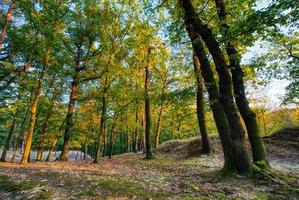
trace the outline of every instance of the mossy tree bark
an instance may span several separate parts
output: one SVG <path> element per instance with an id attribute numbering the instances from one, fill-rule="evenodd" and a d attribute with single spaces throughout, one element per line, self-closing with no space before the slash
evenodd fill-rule
<path id="1" fill-rule="evenodd" d="M 232 141 L 230 135 L 230 130 L 228 122 L 223 108 L 220 101 L 220 96 L 218 87 L 211 67 L 206 53 L 202 43 L 200 39 L 196 34 L 192 28 L 191 24 L 188 23 L 188 20 L 185 20 L 186 28 L 189 34 L 190 40 L 191 38 L 193 48 L 198 59 L 200 63 L 201 71 L 202 76 L 209 95 L 210 107 L 211 107 L 218 132 L 221 142 L 224 154 L 224 160 L 225 160 L 223 169 L 226 171 L 235 171 L 235 162 L 234 155 L 232 149 Z"/>
<path id="2" fill-rule="evenodd" d="M 235 100 L 241 115 L 245 123 L 249 139 L 251 146 L 253 157 L 253 161 L 257 163 L 264 164 L 265 166 L 269 166 L 269 163 L 266 152 L 260 133 L 255 113 L 253 111 L 250 107 L 246 97 L 245 89 L 244 85 L 243 72 L 240 64 L 241 60 L 241 56 L 239 54 L 236 46 L 233 41 L 226 41 L 226 51 L 229 58 L 231 72 L 232 76 L 234 92 Z M 227 22 L 227 16 L 226 7 L 223 0 L 214 0 L 217 8 L 219 18 L 222 26 L 224 30 L 224 37 L 226 37 L 230 27 Z"/>
<path id="3" fill-rule="evenodd" d="M 232 146 L 235 159 L 235 165 L 238 172 L 242 173 L 246 173 L 251 171 L 251 167 L 249 158 L 245 143 L 245 131 L 242 125 L 234 100 L 232 90 L 232 82 L 231 75 L 228 68 L 224 55 L 220 48 L 219 44 L 213 34 L 211 29 L 207 25 L 203 23 L 197 15 L 193 6 L 191 0 L 180 0 L 182 7 L 185 12 L 185 17 L 188 22 L 193 26 L 195 32 L 200 35 L 207 47 L 213 58 L 219 78 L 219 89 L 220 93 L 221 103 L 225 112 L 229 125 L 230 129 L 230 133 L 232 140 Z"/>
<path id="4" fill-rule="evenodd" d="M 201 152 L 204 153 L 210 153 L 212 148 L 211 145 L 210 138 L 209 138 L 206 126 L 206 121 L 204 111 L 204 98 L 203 93 L 204 95 L 203 88 L 203 83 L 201 74 L 200 63 L 197 56 L 194 53 L 193 58 L 194 71 L 195 73 L 197 87 L 196 85 L 196 99 L 197 113 L 197 117 L 201 135 L 202 143 L 202 147 Z"/>

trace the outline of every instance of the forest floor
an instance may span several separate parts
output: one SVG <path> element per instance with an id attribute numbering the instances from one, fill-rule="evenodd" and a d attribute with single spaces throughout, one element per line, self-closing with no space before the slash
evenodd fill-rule
<path id="1" fill-rule="evenodd" d="M 131 153 L 115 156 L 111 159 L 101 158 L 98 164 L 93 164 L 89 161 L 53 162 L 33 162 L 25 166 L 12 163 L 0 163 L 0 199 L 124 199 L 183 199 L 187 200 L 196 199 L 299 199 L 299 147 L 295 145 L 277 140 L 273 136 L 273 139 L 265 138 L 273 173 L 278 177 L 274 180 L 267 179 L 258 175 L 250 176 L 224 176 L 219 173 L 223 162 L 223 157 L 220 151 L 219 141 L 216 137 L 212 141 L 214 148 L 214 152 L 208 155 L 200 155 L 196 152 L 200 144 L 198 139 L 186 141 L 171 141 L 164 144 L 155 152 L 156 158 L 152 160 L 144 160 L 141 153 L 135 154 Z"/>

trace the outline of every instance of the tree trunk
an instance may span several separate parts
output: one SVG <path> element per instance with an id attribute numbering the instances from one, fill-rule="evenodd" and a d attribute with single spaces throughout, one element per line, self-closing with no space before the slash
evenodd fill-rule
<path id="1" fill-rule="evenodd" d="M 15 142 L 14 152 L 12 158 L 11 157 L 11 162 L 15 162 L 16 153 L 18 149 L 18 144 L 24 131 L 24 127 L 26 120 L 29 110 L 29 105 L 24 115 L 22 123 L 20 127 L 19 133 Z"/>
<path id="2" fill-rule="evenodd" d="M 106 101 L 108 89 L 107 87 L 108 81 L 108 72 L 106 72 L 104 85 L 102 99 L 101 115 L 100 122 L 100 126 L 98 134 L 97 146 L 95 154 L 95 158 L 94 163 L 98 163 L 98 160 L 100 156 L 101 140 L 101 138 L 103 134 L 105 118 L 106 118 L 106 110 L 107 108 Z"/>
<path id="3" fill-rule="evenodd" d="M 159 111 L 157 125 L 155 140 L 155 147 L 156 149 L 159 145 L 160 136 L 162 125 L 162 118 L 164 105 L 164 101 L 162 98 L 162 100 Z M 164 94 L 164 90 L 163 88 L 162 97 Z"/>
<path id="4" fill-rule="evenodd" d="M 15 7 L 15 3 L 13 0 L 10 4 L 9 8 L 5 16 L 5 20 L 3 26 L 2 25 L 2 30 L 0 36 L 0 51 L 2 51 L 3 44 L 7 30 L 9 23 L 11 19 L 12 13 Z"/>
<path id="5" fill-rule="evenodd" d="M 133 143 L 132 148 L 133 146 L 133 152 L 136 153 L 137 153 L 138 147 L 138 120 L 139 122 L 138 117 L 138 108 L 136 108 L 135 117 L 135 126 L 133 138 Z"/>
<path id="6" fill-rule="evenodd" d="M 235 105 L 233 96 L 232 91 L 232 81 L 231 76 L 222 51 L 221 51 L 220 47 L 213 34 L 211 29 L 199 19 L 190 0 L 180 0 L 185 11 L 185 17 L 189 24 L 194 27 L 195 32 L 199 34 L 205 43 L 211 54 L 213 58 L 219 78 L 219 89 L 221 96 L 221 103 L 223 107 L 229 124 L 232 141 L 232 146 L 235 159 L 235 165 L 238 172 L 242 173 L 251 172 L 251 167 L 249 158 L 245 143 L 245 131 L 241 123 L 241 120 L 238 114 L 238 111 Z"/>
<path id="7" fill-rule="evenodd" d="M 45 65 L 43 68 L 39 78 L 37 91 L 36 95 L 33 99 L 31 104 L 30 113 L 30 119 L 28 132 L 26 145 L 24 151 L 20 164 L 24 164 L 23 165 L 28 163 L 28 159 L 30 154 L 32 141 L 33 132 L 35 125 L 36 118 L 36 114 L 37 104 L 38 104 L 42 89 L 43 79 L 45 71 L 45 69 L 48 63 L 48 56 L 46 56 Z M 32 95 L 34 95 L 34 92 L 32 92 Z"/>
<path id="8" fill-rule="evenodd" d="M 113 150 L 114 141 L 114 137 L 116 132 L 116 121 L 114 121 L 112 125 L 110 137 L 109 153 L 109 154 L 108 158 L 109 157 L 110 160 L 112 158 Z"/>
<path id="9" fill-rule="evenodd" d="M 235 45 L 230 40 L 226 45 L 226 51 L 229 58 L 231 73 L 232 71 L 232 76 L 234 92 L 236 103 L 243 119 L 245 123 L 248 135 L 252 150 L 253 156 L 253 161 L 261 165 L 269 166 L 269 163 L 264 145 L 262 139 L 260 135 L 258 124 L 256 119 L 256 115 L 251 109 L 247 100 L 245 90 L 243 76 L 243 72 L 240 63 L 241 61 L 240 56 Z M 220 19 L 221 25 L 224 29 L 225 34 L 225 38 L 230 28 L 227 22 L 227 14 L 225 5 L 223 0 L 215 0 L 216 5 L 219 19 Z"/>
<path id="10" fill-rule="evenodd" d="M 146 155 L 145 159 L 151 159 L 153 156 L 151 151 L 150 136 L 151 123 L 150 114 L 150 102 L 149 93 L 150 79 L 150 75 L 149 62 L 148 62 L 145 68 L 145 88 L 144 86 L 145 92 L 145 137 Z M 149 47 L 148 52 L 148 57 L 149 57 L 151 49 Z"/>
<path id="11" fill-rule="evenodd" d="M 5 146 L 4 146 L 0 161 L 3 162 L 5 162 L 7 151 L 9 150 L 10 142 L 16 126 L 17 120 L 18 112 L 17 110 L 14 114 L 14 116 L 10 129 L 8 136 L 7 135 Z"/>
<path id="12" fill-rule="evenodd" d="M 47 156 L 46 161 L 49 162 L 51 158 L 52 153 L 55 147 L 57 140 L 55 137 L 54 141 L 53 139 L 50 147 L 49 152 Z"/>
<path id="13" fill-rule="evenodd" d="M 107 142 L 108 132 L 108 128 L 105 124 L 104 129 L 104 139 L 103 144 L 104 142 L 104 147 L 102 157 L 105 157 L 107 154 Z"/>
<path id="14" fill-rule="evenodd" d="M 68 160 L 68 156 L 71 140 L 71 136 L 73 129 L 73 117 L 75 110 L 75 104 L 77 99 L 78 91 L 78 81 L 79 83 L 78 75 L 79 71 L 77 70 L 76 70 L 71 86 L 70 100 L 69 101 L 68 110 L 66 118 L 66 126 L 64 136 L 64 141 L 63 143 L 62 152 L 58 159 L 58 160 L 62 161 L 66 161 Z"/>
<path id="15" fill-rule="evenodd" d="M 202 141 L 202 147 L 201 152 L 204 153 L 210 153 L 211 151 L 211 145 L 206 126 L 206 123 L 204 111 L 204 104 L 203 99 L 204 101 L 203 90 L 203 83 L 201 74 L 200 63 L 197 56 L 195 54 L 193 57 L 194 72 L 195 72 L 197 88 L 196 95 L 197 115 L 198 122 L 200 130 Z"/>
<path id="16" fill-rule="evenodd" d="M 48 132 L 48 128 L 49 120 L 51 116 L 52 112 L 50 109 L 47 113 L 43 128 L 42 132 L 40 136 L 38 147 L 38 149 L 36 161 L 42 161 L 44 144 L 45 138 Z"/>
<path id="17" fill-rule="evenodd" d="M 192 42 L 192 45 L 196 55 L 200 63 L 202 76 L 209 95 L 210 107 L 211 107 L 218 132 L 221 142 L 224 154 L 224 158 L 225 160 L 223 170 L 235 171 L 235 161 L 231 146 L 232 146 L 232 143 L 230 135 L 230 130 L 226 116 L 223 108 L 220 101 L 220 96 L 216 81 L 206 53 L 202 43 L 200 39 L 196 33 L 187 19 L 185 19 L 186 27 L 187 31 Z"/>

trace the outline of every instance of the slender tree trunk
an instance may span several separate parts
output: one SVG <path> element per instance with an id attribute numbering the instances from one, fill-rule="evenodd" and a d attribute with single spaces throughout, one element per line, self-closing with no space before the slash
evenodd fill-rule
<path id="1" fill-rule="evenodd" d="M 109 159 L 113 158 L 112 157 L 113 152 L 114 138 L 116 131 L 116 121 L 114 121 L 111 129 L 110 139 L 109 152 Z"/>
<path id="2" fill-rule="evenodd" d="M 24 151 L 20 164 L 24 164 L 23 165 L 28 163 L 28 159 L 30 154 L 32 141 L 33 132 L 35 125 L 36 118 L 36 114 L 37 104 L 38 104 L 42 89 L 43 79 L 45 71 L 45 69 L 48 63 L 48 56 L 46 56 L 45 65 L 41 73 L 39 78 L 36 96 L 34 97 L 31 104 L 30 113 L 30 119 L 28 132 L 26 145 Z M 31 94 L 34 95 L 34 92 Z"/>
<path id="3" fill-rule="evenodd" d="M 106 124 L 104 127 L 104 147 L 102 157 L 105 157 L 107 154 L 107 142 L 108 132 L 108 128 Z"/>
<path id="4" fill-rule="evenodd" d="M 264 145 L 259 131 L 258 124 L 256 119 L 256 115 L 250 107 L 248 102 L 246 96 L 243 77 L 244 75 L 240 63 L 241 61 L 240 56 L 235 45 L 230 40 L 226 45 L 226 51 L 229 58 L 231 73 L 232 71 L 232 76 L 234 92 L 236 103 L 243 119 L 245 123 L 248 135 L 252 150 L 253 156 L 253 161 L 261 165 L 269 166 L 269 163 Z M 228 32 L 230 28 L 227 22 L 227 14 L 225 5 L 223 0 L 215 0 L 216 5 L 218 13 L 218 16 L 221 22 L 221 26 L 223 27 L 225 32 L 226 37 Z"/>
<path id="5" fill-rule="evenodd" d="M 159 146 L 160 136 L 162 125 L 162 119 L 164 104 L 164 100 L 162 100 L 159 111 L 157 125 L 155 140 L 155 148 L 157 148 Z M 164 93 L 165 92 L 162 92 L 162 96 Z"/>
<path id="6" fill-rule="evenodd" d="M 12 157 L 11 162 L 15 162 L 15 159 L 18 148 L 18 145 L 22 135 L 24 134 L 24 127 L 27 117 L 29 110 L 29 105 L 28 108 L 26 110 L 25 114 L 24 114 L 22 123 L 20 127 L 19 133 L 15 142 L 14 152 Z"/>
<path id="7" fill-rule="evenodd" d="M 78 74 L 79 72 L 78 69 L 75 73 L 71 86 L 70 100 L 69 101 L 68 110 L 66 118 L 66 126 L 64 136 L 64 140 L 61 154 L 58 159 L 58 160 L 63 161 L 67 161 L 68 159 L 69 150 L 71 141 L 71 136 L 73 129 L 73 117 L 75 110 L 75 104 L 77 99 L 78 91 L 78 81 L 79 83 Z"/>
<path id="8" fill-rule="evenodd" d="M 204 111 L 204 104 L 203 99 L 204 101 L 203 90 L 203 83 L 201 74 L 200 63 L 197 56 L 195 54 L 193 57 L 193 62 L 196 79 L 197 88 L 196 95 L 197 115 L 198 122 L 200 130 L 202 141 L 202 153 L 210 153 L 212 148 L 211 145 L 206 126 L 206 123 Z"/>
<path id="9" fill-rule="evenodd" d="M 2 48 L 5 37 L 9 23 L 11 19 L 12 13 L 15 7 L 15 3 L 13 0 L 10 4 L 9 8 L 5 16 L 4 25 L 3 23 L 2 30 L 0 36 L 0 50 L 1 52 Z"/>
<path id="10" fill-rule="evenodd" d="M 104 124 L 106 116 L 106 110 L 107 108 L 106 101 L 108 89 L 107 85 L 108 83 L 108 72 L 106 72 L 104 86 L 102 97 L 101 117 L 100 120 L 100 126 L 98 134 L 97 146 L 96 151 L 94 163 L 98 163 L 98 160 L 100 156 L 101 140 L 101 138 L 103 134 L 104 128 Z"/>
<path id="11" fill-rule="evenodd" d="M 86 160 L 87 157 L 88 147 L 87 143 L 85 141 L 84 148 L 84 153 L 83 160 Z"/>
<path id="12" fill-rule="evenodd" d="M 251 167 L 249 158 L 245 143 L 245 131 L 242 125 L 241 120 L 238 114 L 238 111 L 235 105 L 233 96 L 232 91 L 232 81 L 231 76 L 222 51 L 221 51 L 220 47 L 213 34 L 211 29 L 199 19 L 196 13 L 192 4 L 191 0 L 180 0 L 185 11 L 185 16 L 186 20 L 190 22 L 190 25 L 194 27 L 195 32 L 199 34 L 205 43 L 211 54 L 215 63 L 217 72 L 219 77 L 219 89 L 221 96 L 221 103 L 223 107 L 229 124 L 232 141 L 232 145 L 233 151 L 235 158 L 235 165 L 238 172 L 242 173 L 251 172 Z"/>
<path id="13" fill-rule="evenodd" d="M 135 117 L 135 126 L 133 138 L 133 152 L 136 153 L 137 153 L 138 147 L 138 120 L 139 122 L 138 117 L 138 108 L 136 108 Z"/>
<path id="14" fill-rule="evenodd" d="M 150 79 L 150 75 L 149 62 L 148 62 L 145 68 L 145 106 L 145 133 L 146 157 L 144 158 L 149 159 L 151 159 L 153 156 L 151 151 L 150 136 L 151 123 L 150 110 L 150 99 L 149 95 Z M 149 47 L 148 52 L 148 57 L 149 57 L 151 50 Z"/>
<path id="15" fill-rule="evenodd" d="M 46 135 L 47 135 L 48 131 L 49 120 L 51 116 L 52 112 L 50 109 L 47 113 L 43 128 L 39 140 L 38 148 L 36 161 L 42 161 L 43 153 L 44 144 Z"/>
<path id="16" fill-rule="evenodd" d="M 8 136 L 7 135 L 5 146 L 4 146 L 0 161 L 3 162 L 5 162 L 7 152 L 9 149 L 11 138 L 14 132 L 16 125 L 18 116 L 18 112 L 17 110 L 15 114 L 14 112 L 14 117 L 12 122 Z"/>
<path id="17" fill-rule="evenodd" d="M 51 158 L 51 156 L 57 142 L 57 139 L 56 138 L 52 140 L 50 148 L 47 156 L 46 161 L 49 162 Z"/>

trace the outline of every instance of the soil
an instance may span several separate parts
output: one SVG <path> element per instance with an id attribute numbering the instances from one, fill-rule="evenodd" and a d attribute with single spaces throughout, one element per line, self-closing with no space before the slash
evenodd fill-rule
<path id="1" fill-rule="evenodd" d="M 295 130 L 295 135 L 290 134 L 289 138 L 281 136 L 277 133 L 270 137 L 264 139 L 268 152 L 273 174 L 275 174 L 276 180 L 268 179 L 259 175 L 250 175 L 246 176 L 236 175 L 225 176 L 219 172 L 223 164 L 223 157 L 218 138 L 212 138 L 213 153 L 206 155 L 201 155 L 198 150 L 200 146 L 200 140 L 196 138 L 184 141 L 170 141 L 163 144 L 155 151 L 155 158 L 151 160 L 144 160 L 142 153 L 130 153 L 111 157 L 113 159 L 101 158 L 98 164 L 92 164 L 91 160 L 84 161 L 54 162 L 32 162 L 25 166 L 12 163 L 0 163 L 0 199 L 172 199 L 183 199 L 187 200 L 196 199 L 299 199 L 299 153 L 298 146 L 293 145 L 293 141 L 298 135 Z"/>

